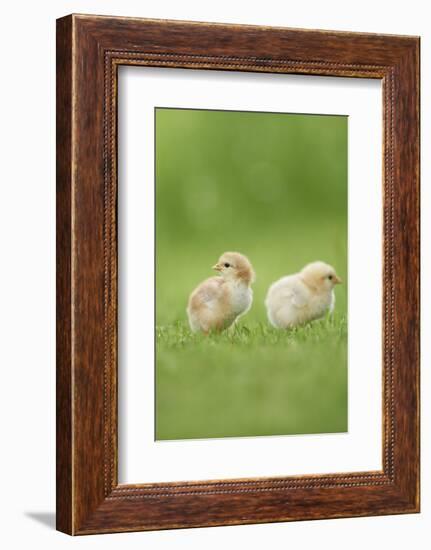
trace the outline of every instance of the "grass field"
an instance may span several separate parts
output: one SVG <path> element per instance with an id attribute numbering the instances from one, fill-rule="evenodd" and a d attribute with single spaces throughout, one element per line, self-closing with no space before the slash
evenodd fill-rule
<path id="1" fill-rule="evenodd" d="M 184 322 L 157 329 L 157 439 L 170 439 L 335 432 L 347 431 L 347 410 L 346 327 L 345 319 L 340 317 L 332 320 L 319 321 L 312 325 L 286 332 L 273 329 L 266 324 L 248 326 L 242 323 L 226 334 L 208 336 L 192 335 Z"/>
<path id="2" fill-rule="evenodd" d="M 171 439 L 342 432 L 347 430 L 347 284 L 337 286 L 335 316 L 287 332 L 271 328 L 266 318 L 264 299 L 269 285 L 283 275 L 297 271 L 310 261 L 323 260 L 333 265 L 347 283 L 347 117 L 157 109 L 156 118 L 156 439 Z M 189 294 L 198 283 L 212 275 L 211 267 L 225 250 L 237 250 L 249 256 L 257 274 L 252 308 L 232 329 L 224 333 L 206 336 L 189 332 L 185 310 Z"/>

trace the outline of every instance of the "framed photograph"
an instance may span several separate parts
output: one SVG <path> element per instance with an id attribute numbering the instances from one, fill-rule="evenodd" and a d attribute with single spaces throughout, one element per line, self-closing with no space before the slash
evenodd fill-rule
<path id="1" fill-rule="evenodd" d="M 71 535 L 419 512 L 419 37 L 77 15 L 57 20 L 57 529 Z"/>

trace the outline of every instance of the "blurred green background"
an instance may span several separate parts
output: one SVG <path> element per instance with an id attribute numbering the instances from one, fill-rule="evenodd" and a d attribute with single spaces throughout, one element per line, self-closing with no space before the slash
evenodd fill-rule
<path id="1" fill-rule="evenodd" d="M 340 432 L 347 430 L 347 118 L 339 116 L 167 109 L 156 108 L 156 439 L 169 439 Z M 207 337 L 190 333 L 185 310 L 189 294 L 202 280 L 213 275 L 211 267 L 222 253 L 229 250 L 238 251 L 248 256 L 257 274 L 252 310 L 240 319 L 233 331 Z M 336 288 L 335 316 L 289 331 L 280 331 L 269 327 L 263 301 L 269 285 L 282 276 L 300 270 L 307 262 L 320 259 L 333 265 L 345 283 Z"/>

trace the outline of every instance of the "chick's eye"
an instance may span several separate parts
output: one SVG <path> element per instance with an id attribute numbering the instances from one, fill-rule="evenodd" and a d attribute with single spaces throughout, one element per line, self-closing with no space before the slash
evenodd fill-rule
<path id="1" fill-rule="evenodd" d="M 330 274 L 328 277 L 329 280 L 332 280 L 333 278 L 332 274 L 331 276 Z"/>
<path id="2" fill-rule="evenodd" d="M 229 268 L 230 266 L 230 264 L 228 263 L 224 263 L 224 267 Z"/>

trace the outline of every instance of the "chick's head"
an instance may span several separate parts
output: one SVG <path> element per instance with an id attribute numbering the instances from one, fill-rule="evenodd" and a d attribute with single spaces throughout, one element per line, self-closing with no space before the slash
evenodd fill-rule
<path id="1" fill-rule="evenodd" d="M 247 257 L 237 252 L 226 252 L 220 256 L 218 262 L 212 267 L 217 271 L 226 279 L 239 282 L 243 282 L 249 285 L 255 281 L 255 274 L 251 264 Z"/>
<path id="2" fill-rule="evenodd" d="M 320 291 L 329 291 L 333 289 L 336 284 L 340 284 L 342 281 L 332 266 L 320 261 L 316 261 L 307 265 L 302 269 L 301 274 L 303 279 L 310 287 Z"/>

